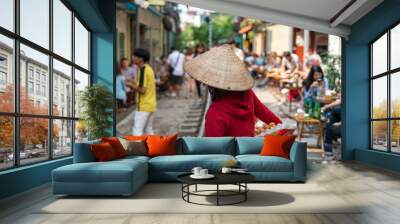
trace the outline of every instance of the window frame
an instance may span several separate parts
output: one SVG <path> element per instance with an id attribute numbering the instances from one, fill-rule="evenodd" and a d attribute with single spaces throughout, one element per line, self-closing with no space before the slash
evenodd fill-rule
<path id="1" fill-rule="evenodd" d="M 385 29 L 385 31 L 380 34 L 368 44 L 369 50 L 369 149 L 375 151 L 384 152 L 394 154 L 400 154 L 400 152 L 396 152 L 392 151 L 392 139 L 391 133 L 392 125 L 391 125 L 393 121 L 400 121 L 400 117 L 392 117 L 392 110 L 391 106 L 392 102 L 391 95 L 391 83 L 392 75 L 395 75 L 400 72 L 400 66 L 396 68 L 391 69 L 391 33 L 392 29 L 400 25 L 400 21 L 397 21 L 389 27 Z M 385 118 L 373 118 L 373 81 L 382 77 L 386 77 L 387 95 L 387 114 Z M 379 74 L 373 75 L 373 44 L 386 34 L 387 36 L 387 64 L 386 71 Z M 374 148 L 373 123 L 377 121 L 387 121 L 387 130 L 386 149 L 385 151 Z"/>
<path id="2" fill-rule="evenodd" d="M 0 116 L 9 117 L 13 118 L 13 166 L 0 168 L 0 172 L 6 170 L 15 169 L 19 167 L 27 166 L 52 160 L 65 158 L 73 155 L 75 139 L 75 126 L 80 117 L 75 117 L 75 108 L 72 106 L 70 116 L 53 115 L 53 59 L 72 67 L 71 68 L 71 78 L 70 83 L 72 95 L 71 105 L 75 104 L 75 90 L 74 86 L 75 78 L 75 68 L 89 76 L 88 86 L 92 86 L 92 79 L 91 67 L 92 63 L 91 58 L 91 43 L 92 31 L 84 21 L 72 8 L 65 0 L 59 0 L 67 9 L 71 11 L 71 16 L 70 20 L 72 28 L 71 33 L 71 59 L 67 59 L 53 51 L 53 31 L 54 33 L 53 24 L 54 19 L 53 16 L 53 0 L 47 0 L 49 4 L 49 45 L 48 49 L 20 35 L 20 0 L 13 0 L 14 19 L 14 30 L 12 31 L 0 26 L 0 35 L 11 38 L 14 46 L 12 54 L 12 73 L 14 81 L 14 87 L 13 112 L 4 112 L 0 111 Z M 48 81 L 45 88 L 46 88 L 48 100 L 48 113 L 45 115 L 21 113 L 20 108 L 20 63 L 20 45 L 22 44 L 48 56 Z M 40 161 L 31 163 L 21 164 L 20 157 L 20 119 L 25 117 L 28 118 L 46 118 L 48 123 L 47 149 L 48 153 L 47 157 Z M 70 121 L 72 130 L 71 137 L 71 154 L 59 156 L 54 156 L 53 137 L 53 121 L 61 120 Z M 75 18 L 81 23 L 88 32 L 88 70 L 75 63 Z M 34 87 L 36 82 L 36 68 L 33 72 L 33 76 Z M 30 80 L 30 73 L 26 74 L 27 81 Z M 39 76 L 39 82 L 42 88 L 41 76 Z"/>

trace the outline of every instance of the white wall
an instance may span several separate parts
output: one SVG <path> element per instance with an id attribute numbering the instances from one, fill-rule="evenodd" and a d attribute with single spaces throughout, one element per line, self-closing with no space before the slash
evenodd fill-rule
<path id="1" fill-rule="evenodd" d="M 278 53 L 278 54 L 282 54 L 285 51 L 290 51 L 291 49 L 291 42 L 292 28 L 287 26 L 281 25 L 272 25 L 267 28 L 267 32 L 268 32 L 267 38 L 270 38 L 270 40 L 266 42 L 271 45 L 266 47 L 268 48 L 266 49 L 270 49 L 270 51 L 274 51 Z"/>

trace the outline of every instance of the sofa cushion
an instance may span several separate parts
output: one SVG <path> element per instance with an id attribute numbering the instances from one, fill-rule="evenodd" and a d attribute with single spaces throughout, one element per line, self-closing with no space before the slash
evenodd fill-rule
<path id="1" fill-rule="evenodd" d="M 136 140 L 128 140 L 123 138 L 119 138 L 120 141 L 123 146 L 127 156 L 132 155 L 145 156 L 147 155 L 147 151 L 146 144 L 144 141 Z"/>
<path id="2" fill-rule="evenodd" d="M 148 136 L 146 142 L 148 149 L 148 156 L 154 157 L 156 156 L 171 155 L 175 155 L 176 153 L 176 148 L 177 134 L 173 135 L 167 136 L 155 136 L 157 135 Z"/>
<path id="3" fill-rule="evenodd" d="M 101 138 L 102 143 L 105 142 L 110 143 L 114 151 L 117 158 L 122 158 L 126 156 L 127 154 L 123 146 L 120 141 L 117 137 L 105 137 Z"/>
<path id="4" fill-rule="evenodd" d="M 96 161 L 104 162 L 105 161 L 110 161 L 118 158 L 114 149 L 113 150 L 113 146 L 108 142 L 104 142 L 97 144 L 93 144 L 91 145 L 91 149 L 96 159 Z"/>
<path id="5" fill-rule="evenodd" d="M 163 156 L 155 157 L 149 160 L 149 170 L 153 172 L 156 171 L 171 172 L 169 171 L 180 172 L 191 172 L 192 167 L 202 167 L 208 169 L 213 172 L 219 171 L 227 162 L 227 161 L 231 159 L 236 159 L 230 155 L 221 155 L 209 154 L 207 155 L 185 155 Z"/>
<path id="6" fill-rule="evenodd" d="M 217 154 L 234 155 L 235 151 L 235 143 L 233 137 L 184 137 L 178 142 L 177 151 L 178 154 L 192 155 L 207 154 Z"/>
<path id="7" fill-rule="evenodd" d="M 289 160 L 282 157 L 272 156 L 249 155 L 239 155 L 235 157 L 238 161 L 241 168 L 247 168 L 249 172 L 292 172 L 293 170 L 293 163 Z"/>
<path id="8" fill-rule="evenodd" d="M 264 144 L 262 149 L 260 155 L 265 156 L 276 156 L 283 157 L 287 159 L 290 159 L 290 155 L 289 157 L 291 147 L 293 144 L 297 136 L 295 135 L 286 135 L 282 136 L 278 135 L 266 135 L 264 139 Z"/>
<path id="9" fill-rule="evenodd" d="M 263 146 L 264 137 L 237 137 L 236 140 L 237 144 L 236 145 L 236 155 L 253 154 L 258 154 L 260 153 Z"/>
<path id="10" fill-rule="evenodd" d="M 96 159 L 92 151 L 91 150 L 91 145 L 94 144 L 98 144 L 102 141 L 98 140 L 92 140 L 94 141 L 89 141 L 85 142 L 75 143 L 74 147 L 73 160 L 74 163 L 81 163 L 90 162 L 94 162 L 97 160 Z"/>
<path id="11" fill-rule="evenodd" d="M 104 162 L 80 163 L 67 165 L 53 170 L 53 181 L 64 182 L 128 182 L 132 181 L 132 177 L 135 172 L 147 172 L 147 166 L 146 162 L 139 159 L 123 159 L 114 161 Z"/>

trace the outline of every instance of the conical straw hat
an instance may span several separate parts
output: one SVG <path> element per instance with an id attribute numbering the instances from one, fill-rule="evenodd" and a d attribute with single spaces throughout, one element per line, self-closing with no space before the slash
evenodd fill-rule
<path id="1" fill-rule="evenodd" d="M 209 86 L 221 89 L 233 91 L 243 91 L 252 88 L 254 84 L 254 80 L 249 73 L 243 61 L 240 60 L 236 55 L 233 48 L 228 45 L 225 45 L 213 48 L 206 52 L 192 59 L 185 63 L 184 68 L 185 72 L 195 79 Z"/>

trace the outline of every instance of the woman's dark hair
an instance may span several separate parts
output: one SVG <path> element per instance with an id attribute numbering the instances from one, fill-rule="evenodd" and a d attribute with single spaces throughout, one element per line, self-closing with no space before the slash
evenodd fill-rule
<path id="1" fill-rule="evenodd" d="M 303 83 L 303 85 L 307 91 L 308 91 L 311 85 L 315 81 L 314 78 L 314 73 L 318 72 L 322 74 L 321 78 L 323 81 L 324 77 L 324 74 L 321 67 L 317 65 L 313 65 L 310 69 L 310 70 L 306 79 Z"/>
<path id="2" fill-rule="evenodd" d="M 197 55 L 205 52 L 206 50 L 206 48 L 204 44 L 200 42 L 201 43 L 198 43 L 195 45 L 194 56 L 198 56 Z M 200 47 L 204 49 L 204 52 L 199 53 L 198 51 L 198 47 L 199 49 Z"/>
<path id="3" fill-rule="evenodd" d="M 210 94 L 211 100 L 214 101 L 218 99 L 228 93 L 229 91 L 216 88 L 209 86 L 207 86 L 208 90 Z"/>
<path id="4" fill-rule="evenodd" d="M 191 47 L 186 47 L 185 55 L 189 56 L 193 54 L 193 48 Z"/>
<path id="5" fill-rule="evenodd" d="M 142 58 L 144 62 L 148 62 L 150 59 L 150 55 L 149 51 L 148 51 L 145 49 L 139 48 L 135 48 L 133 52 L 133 55 L 137 57 Z"/>
<path id="6" fill-rule="evenodd" d="M 116 73 L 117 75 L 121 75 L 122 73 L 121 74 L 121 69 L 120 64 L 117 63 L 116 66 Z"/>

